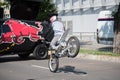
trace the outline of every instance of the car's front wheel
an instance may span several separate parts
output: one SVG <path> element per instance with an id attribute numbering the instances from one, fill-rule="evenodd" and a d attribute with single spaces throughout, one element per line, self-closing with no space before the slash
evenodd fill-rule
<path id="1" fill-rule="evenodd" d="M 44 59 L 48 57 L 48 51 L 46 45 L 42 44 L 40 44 L 36 46 L 33 52 L 33 56 L 37 59 Z"/>

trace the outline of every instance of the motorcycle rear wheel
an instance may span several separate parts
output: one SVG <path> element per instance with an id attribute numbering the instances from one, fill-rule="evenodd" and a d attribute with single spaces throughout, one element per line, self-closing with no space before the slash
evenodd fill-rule
<path id="1" fill-rule="evenodd" d="M 78 55 L 80 48 L 80 43 L 77 37 L 76 36 L 72 36 L 68 39 L 67 43 L 67 47 L 70 47 L 67 52 L 68 52 L 68 57 L 74 58 L 75 57 Z"/>

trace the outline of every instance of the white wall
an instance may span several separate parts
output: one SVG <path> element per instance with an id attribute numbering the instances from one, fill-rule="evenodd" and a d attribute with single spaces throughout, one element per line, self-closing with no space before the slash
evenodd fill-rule
<path id="1" fill-rule="evenodd" d="M 67 24 L 68 26 L 67 22 L 70 21 L 72 21 L 72 30 L 73 34 L 75 32 L 96 32 L 97 24 L 98 15 L 100 11 L 105 10 L 101 8 L 94 8 L 94 10 L 89 9 L 84 11 L 82 11 L 82 14 L 78 12 L 79 13 L 76 12 L 72 12 L 70 11 L 67 13 L 68 12 L 64 13 L 64 16 L 60 16 L 60 17 L 62 21 L 66 22 L 66 27 L 68 27 Z M 114 6 L 110 8 L 105 8 L 112 11 L 114 11 L 116 8 L 116 6 Z"/>
<path id="2" fill-rule="evenodd" d="M 94 14 L 90 15 L 83 15 L 79 16 L 81 15 L 75 16 L 66 16 L 62 17 L 62 21 L 67 21 L 65 22 L 69 21 L 72 21 L 73 23 L 73 32 L 96 32 L 97 19 L 98 15 L 99 14 Z M 70 26 L 65 25 L 68 27 Z"/>
<path id="3" fill-rule="evenodd" d="M 96 30 L 96 26 L 97 22 L 96 24 L 97 16 L 98 15 L 93 14 L 95 15 L 83 15 L 79 17 L 76 16 L 75 19 L 77 20 L 73 20 L 73 26 L 76 26 L 76 28 L 73 28 L 73 32 L 95 32 Z M 78 30 L 77 28 L 78 26 Z M 77 24 L 78 24 L 78 25 L 77 26 Z"/>

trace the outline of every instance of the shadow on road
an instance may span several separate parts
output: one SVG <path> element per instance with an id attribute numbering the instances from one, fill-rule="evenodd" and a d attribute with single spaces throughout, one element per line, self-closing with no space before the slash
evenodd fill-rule
<path id="1" fill-rule="evenodd" d="M 59 72 L 69 73 L 73 73 L 78 75 L 83 74 L 83 75 L 88 74 L 86 72 L 78 70 L 77 69 L 76 71 L 74 66 L 66 66 L 62 68 L 59 68 Z"/>
<path id="2" fill-rule="evenodd" d="M 30 60 L 34 60 L 36 59 L 32 56 L 28 56 L 30 57 L 23 59 L 17 56 L 13 56 L 15 55 L 11 56 L 3 56 L 1 57 L 0 55 L 0 63 L 9 62 L 24 61 Z"/>

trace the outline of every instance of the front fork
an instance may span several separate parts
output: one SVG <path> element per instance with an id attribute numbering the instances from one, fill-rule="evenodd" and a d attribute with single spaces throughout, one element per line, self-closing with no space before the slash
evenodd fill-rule
<path id="1" fill-rule="evenodd" d="M 53 60 L 53 54 L 56 52 L 53 50 L 49 50 L 48 52 L 50 56 L 50 60 Z"/>
<path id="2" fill-rule="evenodd" d="M 53 58 L 53 54 L 51 49 L 49 52 L 48 50 L 48 52 L 50 56 L 50 60 L 54 59 Z"/>

